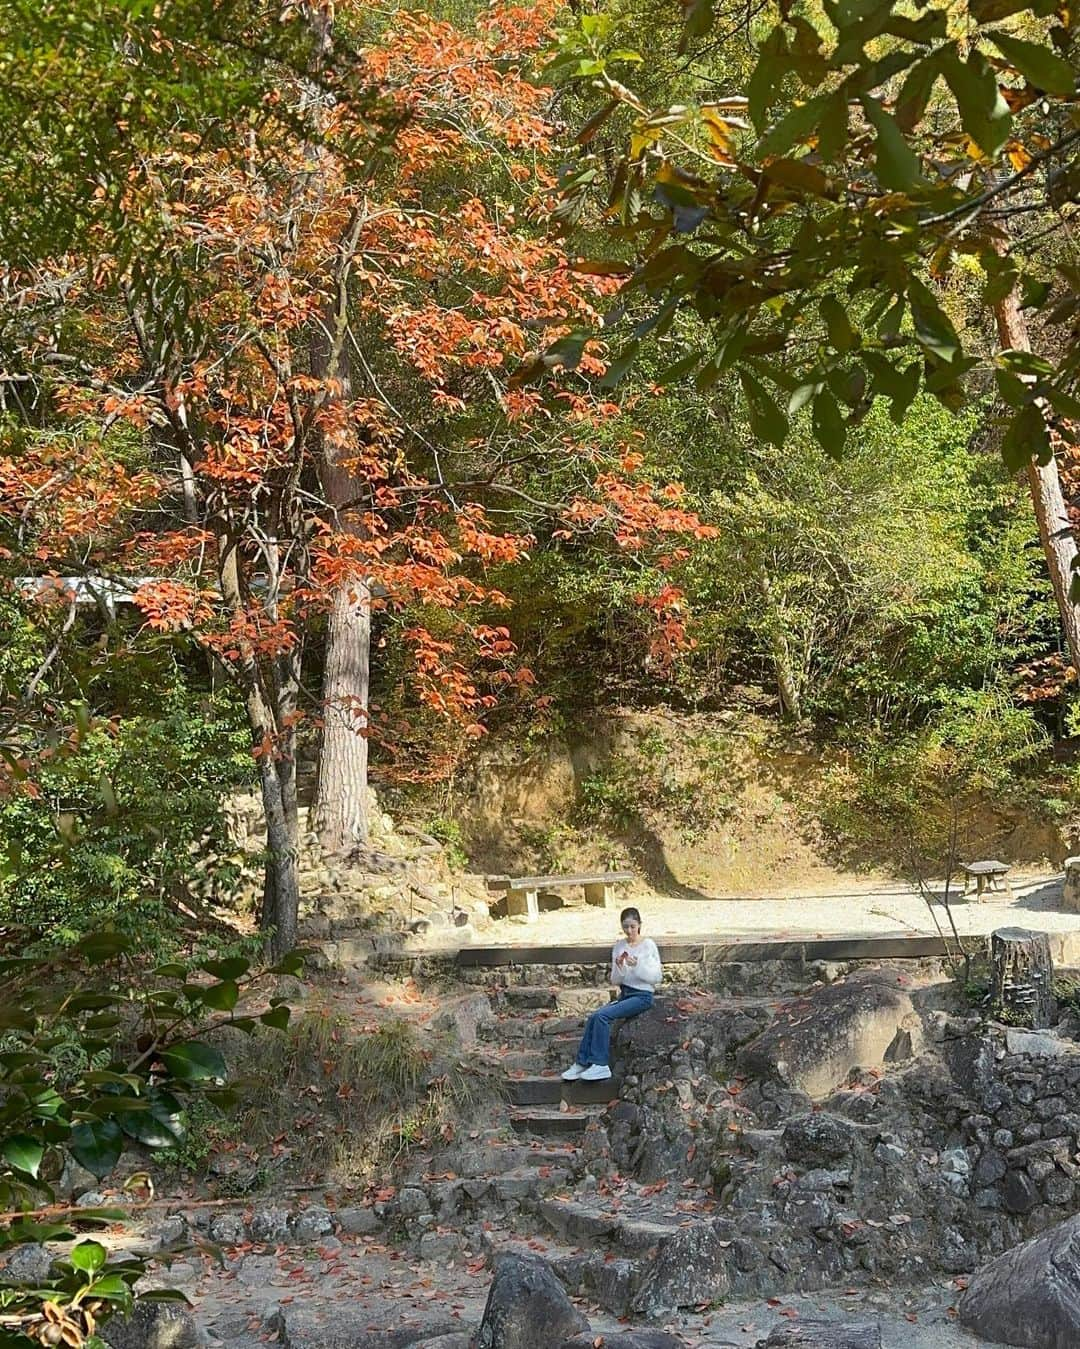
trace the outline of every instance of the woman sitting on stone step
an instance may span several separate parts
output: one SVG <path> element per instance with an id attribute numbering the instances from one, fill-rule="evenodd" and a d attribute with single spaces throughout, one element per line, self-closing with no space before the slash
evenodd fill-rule
<path id="1" fill-rule="evenodd" d="M 651 1008 L 655 989 L 662 982 L 662 966 L 658 950 L 653 940 L 641 936 L 641 915 L 636 908 L 630 907 L 621 911 L 620 922 L 625 937 L 614 944 L 612 954 L 611 981 L 619 990 L 619 997 L 588 1016 L 575 1063 L 562 1073 L 563 1080 L 600 1081 L 610 1079 L 609 1053 L 611 1024 L 616 1019 L 633 1017 Z"/>

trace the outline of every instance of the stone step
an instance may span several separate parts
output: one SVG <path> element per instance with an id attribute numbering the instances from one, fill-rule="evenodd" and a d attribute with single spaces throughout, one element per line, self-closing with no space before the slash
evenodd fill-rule
<path id="1" fill-rule="evenodd" d="M 681 1212 L 665 1209 L 654 1202 L 647 1203 L 628 1196 L 623 1207 L 615 1207 L 610 1201 L 573 1199 L 562 1197 L 544 1199 L 540 1206 L 540 1214 L 554 1232 L 563 1239 L 588 1244 L 605 1242 L 619 1254 L 637 1255 L 660 1245 L 676 1231 L 694 1220 Z"/>
<path id="2" fill-rule="evenodd" d="M 618 1096 L 618 1078 L 614 1077 L 601 1082 L 563 1081 L 557 1073 L 508 1078 L 507 1085 L 509 1100 L 514 1106 L 555 1105 L 564 1100 L 571 1104 L 605 1106 Z"/>
<path id="3" fill-rule="evenodd" d="M 579 1016 L 563 1016 L 551 1014 L 529 1016 L 497 1015 L 493 1022 L 479 1028 L 478 1033 L 483 1040 L 497 1042 L 507 1046 L 534 1044 L 539 1041 L 546 1042 L 558 1037 L 573 1036 L 579 1040 L 583 1029 L 583 1018 Z"/>
<path id="4" fill-rule="evenodd" d="M 510 1116 L 511 1126 L 515 1132 L 542 1138 L 582 1135 L 589 1124 L 603 1113 L 604 1107 L 593 1106 L 575 1107 L 565 1110 L 541 1106 L 512 1108 Z"/>
<path id="5" fill-rule="evenodd" d="M 484 1235 L 489 1264 L 493 1265 L 500 1255 L 540 1256 L 548 1262 L 571 1296 L 584 1297 L 618 1316 L 623 1316 L 629 1307 L 633 1291 L 641 1273 L 638 1261 L 632 1258 L 613 1256 L 610 1252 L 574 1247 L 559 1241 L 545 1238 L 522 1239 L 520 1235 L 491 1230 Z M 600 1328 L 594 1318 L 593 1329 Z"/>
<path id="6" fill-rule="evenodd" d="M 526 985 L 512 985 L 499 990 L 502 997 L 511 1007 L 525 1009 L 555 1009 L 558 1005 L 558 991 L 553 987 L 542 987 Z"/>

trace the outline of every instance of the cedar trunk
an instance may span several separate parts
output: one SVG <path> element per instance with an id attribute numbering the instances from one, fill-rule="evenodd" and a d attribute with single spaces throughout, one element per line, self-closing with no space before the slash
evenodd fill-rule
<path id="1" fill-rule="evenodd" d="M 1027 464 L 1026 473 L 1041 541 L 1073 667 L 1080 677 L 1080 606 L 1069 597 L 1077 549 L 1062 491 L 1056 460 L 1052 458 L 1048 464 L 1041 465 L 1032 460 Z M 1029 335 L 1015 288 L 994 307 L 1000 341 L 1003 348 L 1025 351 L 1031 351 Z"/>
<path id="2" fill-rule="evenodd" d="M 339 854 L 366 841 L 368 833 L 367 790 L 368 748 L 366 734 L 369 688 L 370 630 L 370 591 L 366 584 L 352 582 L 339 585 L 334 592 L 328 628 L 323 696 L 323 724 L 314 813 L 316 830 L 324 850 Z"/>
<path id="3" fill-rule="evenodd" d="M 1048 934 L 1017 928 L 1003 928 L 993 932 L 991 942 L 991 1009 L 994 1016 L 1010 1024 L 1040 1028 L 1052 1025 L 1056 1022 L 1057 1007 L 1053 989 L 1053 971 Z"/>

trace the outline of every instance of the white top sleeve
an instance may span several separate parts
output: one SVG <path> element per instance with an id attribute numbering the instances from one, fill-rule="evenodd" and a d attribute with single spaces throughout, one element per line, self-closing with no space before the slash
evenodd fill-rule
<path id="1" fill-rule="evenodd" d="M 612 952 L 611 983 L 617 986 L 653 991 L 662 982 L 663 972 L 658 948 L 652 940 L 645 938 L 634 949 L 624 940 L 617 941 Z M 618 957 L 625 952 L 634 956 L 637 963 L 633 965 L 617 965 Z"/>
<path id="2" fill-rule="evenodd" d="M 628 969 L 629 981 L 634 986 L 654 989 L 661 984 L 663 976 L 662 965 L 658 949 L 652 939 L 644 939 L 636 953 L 637 965 Z"/>

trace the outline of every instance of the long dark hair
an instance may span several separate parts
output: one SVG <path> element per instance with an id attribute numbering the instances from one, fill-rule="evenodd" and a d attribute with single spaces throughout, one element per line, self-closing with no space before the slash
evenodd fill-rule
<path id="1" fill-rule="evenodd" d="M 640 929 L 642 922 L 639 910 L 635 907 L 627 907 L 620 913 L 620 927 L 629 919 L 636 920 Z"/>

